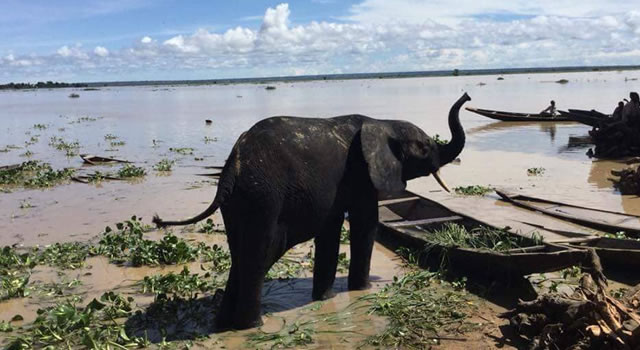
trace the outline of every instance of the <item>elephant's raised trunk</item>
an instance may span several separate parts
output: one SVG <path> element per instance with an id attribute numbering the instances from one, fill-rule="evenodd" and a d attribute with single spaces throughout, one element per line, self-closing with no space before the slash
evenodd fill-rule
<path id="1" fill-rule="evenodd" d="M 447 164 L 454 160 L 461 152 L 465 143 L 465 134 L 459 119 L 459 111 L 464 103 L 471 100 L 467 93 L 464 93 L 454 104 L 450 109 L 448 122 L 452 137 L 449 143 L 439 146 L 439 152 L 440 166 Z"/>

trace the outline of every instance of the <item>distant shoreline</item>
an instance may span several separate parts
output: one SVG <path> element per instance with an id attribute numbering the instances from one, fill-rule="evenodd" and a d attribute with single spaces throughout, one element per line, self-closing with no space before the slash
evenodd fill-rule
<path id="1" fill-rule="evenodd" d="M 462 76 L 503 75 L 526 74 L 553 73 L 598 72 L 640 70 L 640 65 L 616 65 L 614 66 L 571 66 L 559 67 L 525 68 L 481 69 L 463 69 L 428 71 L 369 73 L 335 74 L 267 77 L 249 78 L 209 79 L 195 80 L 164 80 L 130 81 L 92 82 L 83 82 L 64 84 L 92 88 L 126 86 L 189 85 L 218 85 L 241 84 L 263 84 L 285 82 L 325 81 L 344 80 L 371 79 L 383 79 L 429 77 Z M 56 86 L 49 86 L 46 88 L 59 88 Z M 61 87 L 71 87 L 69 86 L 58 86 Z"/>

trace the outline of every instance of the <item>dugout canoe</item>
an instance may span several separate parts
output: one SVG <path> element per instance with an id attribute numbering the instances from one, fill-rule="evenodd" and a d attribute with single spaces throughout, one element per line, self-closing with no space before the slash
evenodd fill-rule
<path id="1" fill-rule="evenodd" d="M 560 122 L 573 121 L 565 116 L 560 115 L 551 117 L 553 116 L 531 113 L 521 113 L 501 111 L 482 109 L 470 107 L 464 108 L 469 111 L 492 119 L 504 121 L 519 122 Z"/>
<path id="2" fill-rule="evenodd" d="M 539 212 L 553 217 L 571 222 L 607 233 L 614 234 L 622 231 L 627 236 L 631 238 L 640 238 L 640 216 L 612 211 L 569 204 L 517 194 L 510 194 L 502 191 L 496 190 L 497 194 L 506 201 L 519 207 Z"/>
<path id="3" fill-rule="evenodd" d="M 504 234 L 518 241 L 518 247 L 502 251 L 488 249 L 464 247 L 440 244 L 433 239 L 433 231 L 443 228 L 446 224 L 455 223 L 471 230 L 484 227 L 498 229 L 467 216 L 452 211 L 438 203 L 405 190 L 404 192 L 379 200 L 379 222 L 377 240 L 390 249 L 407 248 L 417 252 L 416 257 L 420 266 L 439 267 L 445 262 L 449 270 L 469 276 L 514 281 L 530 274 L 557 271 L 573 265 L 591 266 L 595 273 L 594 277 L 598 278 L 601 269 L 599 260 L 592 249 L 586 249 L 579 245 L 599 238 L 594 235 L 579 239 L 574 238 L 579 235 L 567 236 L 573 246 L 547 243 L 536 237 L 526 237 L 508 228 L 503 229 Z M 482 230 L 475 230 L 473 234 L 482 234 Z"/>

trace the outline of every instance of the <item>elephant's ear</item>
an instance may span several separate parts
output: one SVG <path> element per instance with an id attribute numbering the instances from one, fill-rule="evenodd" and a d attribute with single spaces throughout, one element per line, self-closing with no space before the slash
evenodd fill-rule
<path id="1" fill-rule="evenodd" d="M 377 190 L 391 193 L 400 191 L 405 189 L 406 184 L 402 179 L 401 146 L 395 139 L 395 133 L 392 127 L 384 122 L 368 121 L 363 123 L 361 130 L 361 140 L 362 150 L 371 180 Z"/>

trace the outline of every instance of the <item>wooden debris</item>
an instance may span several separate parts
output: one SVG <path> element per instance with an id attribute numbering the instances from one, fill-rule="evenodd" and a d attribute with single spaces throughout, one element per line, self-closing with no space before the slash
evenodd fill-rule
<path id="1" fill-rule="evenodd" d="M 86 164 L 97 165 L 107 163 L 130 163 L 129 161 L 123 160 L 107 157 L 98 156 L 89 154 L 80 154 L 80 156 Z"/>
<path id="2" fill-rule="evenodd" d="M 637 308 L 632 307 L 627 300 L 622 302 L 608 296 L 603 288 L 595 283 L 589 275 L 585 274 L 573 295 L 567 296 L 545 294 L 532 301 L 520 301 L 515 309 L 500 315 L 504 318 L 508 318 L 518 334 L 528 339 L 532 343 L 529 349 L 640 349 L 640 315 Z"/>

